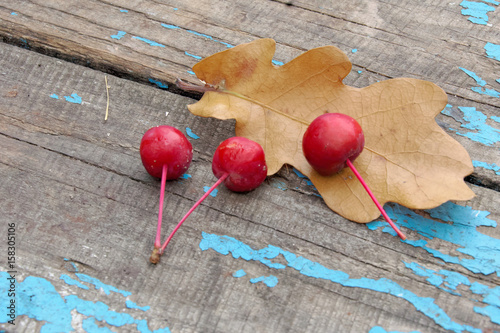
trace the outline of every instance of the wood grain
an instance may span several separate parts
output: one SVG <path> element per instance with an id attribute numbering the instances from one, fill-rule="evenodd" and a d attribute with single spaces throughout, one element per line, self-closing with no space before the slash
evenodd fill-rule
<path id="1" fill-rule="evenodd" d="M 435 1 L 390 3 L 370 0 L 344 2 L 296 1 L 152 1 L 0 0 L 0 89 L 0 199 L 0 234 L 7 234 L 7 223 L 17 223 L 18 284 L 36 277 L 51 284 L 61 299 L 74 294 L 82 301 L 103 302 L 112 311 L 146 321 L 150 331 L 167 327 L 173 332 L 368 332 L 378 325 L 388 332 L 458 332 L 468 325 L 486 332 L 500 329 L 490 318 L 472 309 L 486 306 L 484 295 L 474 293 L 468 285 L 460 284 L 451 292 L 445 283 L 438 287 L 405 265 L 417 264 L 431 272 L 453 272 L 473 283 L 496 289 L 500 283 L 497 271 L 490 274 L 474 273 L 466 264 L 449 262 L 432 255 L 425 247 L 412 246 L 378 229 L 374 231 L 333 214 L 310 185 L 290 168 L 284 168 L 253 192 L 242 195 L 220 188 L 216 198 L 209 197 L 181 228 L 157 267 L 147 263 L 154 238 L 159 182 L 143 171 L 138 152 L 141 135 L 153 125 L 168 124 L 184 130 L 188 127 L 201 138 L 189 138 L 194 148 L 194 157 L 189 178 L 167 182 L 165 235 L 215 179 L 211 170 L 211 155 L 219 143 L 234 133 L 234 122 L 192 116 L 185 107 L 197 98 L 172 86 L 177 77 L 196 83 L 196 78 L 188 72 L 198 59 L 257 38 L 270 37 L 278 42 L 275 61 L 287 62 L 308 49 L 325 45 L 336 45 L 349 55 L 354 67 L 344 83 L 358 87 L 394 77 L 413 77 L 434 82 L 448 92 L 450 109 L 436 118 L 438 124 L 465 147 L 473 160 L 500 166 L 499 141 L 488 144 L 463 135 L 482 131 L 461 126 L 476 123 L 498 129 L 499 98 L 471 90 L 479 84 L 460 67 L 475 73 L 487 83 L 479 87 L 499 90 L 499 61 L 485 56 L 485 43 L 499 43 L 499 16 L 489 12 L 488 26 L 469 22 L 459 3 Z M 271 245 L 309 261 L 318 270 L 320 265 L 331 274 L 348 274 L 348 281 L 360 283 L 359 288 L 315 276 L 294 268 L 282 253 L 270 261 L 289 266 L 285 269 L 272 268 L 257 260 L 246 260 L 200 248 L 204 233 L 230 236 L 257 251 Z M 460 204 L 500 222 L 500 176 L 491 168 L 477 167 L 469 180 L 477 198 Z M 459 251 L 460 246 L 439 237 L 424 237 L 418 230 L 403 228 L 411 241 L 427 240 L 429 249 L 464 260 L 473 258 Z M 106 293 L 86 281 L 87 290 L 68 283 L 64 275 L 79 281 L 78 273 L 132 294 L 126 297 L 117 292 Z M 418 297 L 410 301 L 399 296 L 369 288 L 385 280 Z M 18 318 L 15 332 L 38 332 L 46 323 L 25 315 Z M 430 216 L 428 211 L 399 213 L 399 223 L 422 216 L 421 224 L 439 221 L 443 227 L 454 223 Z M 135 324 L 119 325 L 96 319 L 98 327 L 121 332 L 145 332 Z M 448 326 L 428 313 L 435 305 L 459 327 Z M 484 226 L 473 230 L 494 240 L 500 239 L 500 229 Z M 461 108 L 476 108 L 487 120 L 467 121 Z M 250 282 L 251 278 L 276 276 L 278 283 L 275 287 Z M 104 75 L 108 77 L 110 104 L 108 121 L 104 121 L 107 99 Z M 74 318 L 75 331 L 83 331 L 83 322 L 92 315 Z M 125 300 L 151 307 L 146 311 L 126 307 Z M 237 279 L 233 274 L 242 268 L 248 274 Z M 72 93 L 82 98 L 82 103 L 71 103 Z M 0 329 L 10 331 L 10 325 L 0 323 Z M 418 309 L 425 298 L 433 302 Z M 159 90 L 156 81 L 169 86 Z M 6 244 L 2 242 L 0 249 L 4 256 Z"/>

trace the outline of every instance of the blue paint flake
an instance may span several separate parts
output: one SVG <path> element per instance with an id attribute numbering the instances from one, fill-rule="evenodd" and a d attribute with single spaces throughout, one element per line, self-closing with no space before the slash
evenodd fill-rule
<path id="1" fill-rule="evenodd" d="M 489 317 L 492 322 L 496 323 L 500 323 L 500 312 L 498 311 L 500 306 L 500 286 L 489 287 L 481 283 L 475 282 L 471 283 L 469 278 L 457 272 L 446 270 L 435 271 L 430 269 L 427 269 L 416 263 L 404 263 L 406 267 L 412 270 L 417 275 L 429 278 L 426 280 L 433 285 L 451 294 L 460 296 L 460 294 L 456 292 L 457 286 L 462 286 L 473 293 L 483 297 L 484 298 L 480 301 L 486 305 L 486 307 L 475 306 L 473 311 Z"/>
<path id="2" fill-rule="evenodd" d="M 199 139 L 200 137 L 194 133 L 192 132 L 191 128 L 187 127 L 186 128 L 186 134 L 190 137 L 194 139 Z"/>
<path id="3" fill-rule="evenodd" d="M 312 186 L 313 184 L 309 179 L 298 170 L 294 168 L 293 169 L 294 172 L 299 178 L 304 179 L 306 180 L 306 184 Z"/>
<path id="4" fill-rule="evenodd" d="M 184 179 L 185 180 L 193 177 L 189 174 L 183 174 L 180 178 L 180 179 Z"/>
<path id="5" fill-rule="evenodd" d="M 161 23 L 161 27 L 162 26 L 168 29 L 174 29 L 172 30 L 179 29 L 180 29 L 180 27 L 173 25 Z"/>
<path id="6" fill-rule="evenodd" d="M 468 20 L 476 24 L 486 25 L 489 19 L 488 16 L 488 12 L 491 12 L 495 10 L 495 7 L 490 6 L 483 2 L 476 2 L 464 0 L 459 5 L 465 9 L 461 10 L 462 15 L 469 16 Z"/>
<path id="7" fill-rule="evenodd" d="M 482 308 L 477 306 L 473 308 L 476 313 L 477 313 L 490 317 L 492 322 L 496 324 L 500 324 L 500 310 L 498 307 L 492 306 L 487 306 Z"/>
<path id="8" fill-rule="evenodd" d="M 131 293 L 127 291 L 120 290 L 113 286 L 109 285 L 103 283 L 97 279 L 82 273 L 76 273 L 76 275 L 81 281 L 89 283 L 93 285 L 97 290 L 102 289 L 106 295 L 110 295 L 110 292 L 115 292 L 120 294 L 126 297 L 131 295 Z"/>
<path id="9" fill-rule="evenodd" d="M 119 40 L 120 39 L 127 34 L 126 33 L 125 31 L 118 31 L 117 34 L 113 35 L 111 35 L 111 38 Z"/>
<path id="10" fill-rule="evenodd" d="M 131 37 L 133 38 L 142 41 L 150 45 L 150 46 L 165 47 L 165 45 L 161 44 L 151 40 L 142 37 L 136 36 Z"/>
<path id="11" fill-rule="evenodd" d="M 89 287 L 83 284 L 79 281 L 72 278 L 65 274 L 60 275 L 60 279 L 64 281 L 67 285 L 75 285 L 80 288 L 82 289 L 89 290 Z"/>
<path id="12" fill-rule="evenodd" d="M 405 333 L 403 332 L 395 331 L 391 331 L 389 332 L 385 330 L 385 329 L 380 326 L 374 326 L 374 327 L 370 329 L 369 333 Z M 412 331 L 408 333 L 421 333 L 418 331 Z"/>
<path id="13" fill-rule="evenodd" d="M 490 97 L 500 98 L 500 92 L 493 89 L 482 88 L 478 87 L 472 87 L 471 90 L 480 94 L 485 95 L 492 96 Z"/>
<path id="14" fill-rule="evenodd" d="M 500 175 L 500 166 L 496 165 L 495 163 L 491 163 L 491 164 L 485 162 L 473 160 L 472 162 L 474 167 L 479 167 L 494 171 L 497 175 Z"/>
<path id="15" fill-rule="evenodd" d="M 281 254 L 288 265 L 281 265 L 283 269 L 288 267 L 293 269 L 306 276 L 329 281 L 346 287 L 357 288 L 361 288 L 383 293 L 386 293 L 398 298 L 405 300 L 414 306 L 416 310 L 422 313 L 439 325 L 445 329 L 457 332 L 462 332 L 465 330 L 475 333 L 481 332 L 481 330 L 454 322 L 439 306 L 434 303 L 434 299 L 427 297 L 421 297 L 406 289 L 405 289 L 395 282 L 386 278 L 382 278 L 377 280 L 366 278 L 350 278 L 349 274 L 345 272 L 327 268 L 318 263 L 284 250 L 275 246 L 269 245 L 265 248 L 260 250 L 256 250 L 244 243 L 234 238 L 227 236 L 221 236 L 202 232 L 202 239 L 199 245 L 200 249 L 204 251 L 210 249 L 224 255 L 230 254 L 235 258 L 239 258 L 258 261 L 271 268 L 270 260 Z"/>
<path id="16" fill-rule="evenodd" d="M 270 184 L 274 187 L 279 189 L 283 191 L 285 191 L 289 188 L 287 188 L 287 184 L 283 181 L 281 181 L 277 179 L 272 179 Z"/>
<path id="17" fill-rule="evenodd" d="M 99 327 L 96 322 L 94 317 L 90 317 L 83 320 L 82 321 L 82 328 L 83 328 L 85 332 L 98 333 L 113 333 L 113 331 L 106 327 Z"/>
<path id="18" fill-rule="evenodd" d="M 120 12 L 124 13 L 128 13 L 128 10 L 122 9 L 120 9 Z"/>
<path id="19" fill-rule="evenodd" d="M 487 56 L 487 57 L 500 61 L 500 45 L 495 44 L 488 42 L 485 46 L 484 48 L 486 52 Z"/>
<path id="20" fill-rule="evenodd" d="M 76 93 L 72 93 L 71 96 L 65 96 L 63 97 L 67 100 L 65 101 L 76 104 L 82 104 L 82 98 Z"/>
<path id="21" fill-rule="evenodd" d="M 96 321 L 103 322 L 113 326 L 127 328 L 126 325 L 134 325 L 139 333 L 152 333 L 148 326 L 148 322 L 144 319 L 137 319 L 129 314 L 112 311 L 108 305 L 100 301 L 94 302 L 82 299 L 75 295 L 62 296 L 55 288 L 53 284 L 44 278 L 28 276 L 22 282 L 18 282 L 16 288 L 16 304 L 17 316 L 26 316 L 43 323 L 40 332 L 44 333 L 61 332 L 73 332 L 72 322 L 73 320 L 72 311 L 87 317 L 82 319 L 82 327 L 86 332 L 99 333 L 113 332 L 106 327 L 100 327 Z M 8 273 L 0 271 L 0 293 L 4 296 L 9 288 Z M 98 280 L 82 274 L 78 278 L 87 280 L 97 286 L 104 286 L 108 289 L 119 290 L 103 283 Z M 71 286 L 76 284 L 77 280 L 63 274 L 60 278 Z M 150 307 L 137 307 L 134 302 L 126 301 L 127 307 L 147 311 Z M 9 299 L 5 297 L 0 297 L 0 305 L 3 309 L 8 306 Z M 169 327 L 165 327 L 154 331 L 156 333 L 170 333 Z M 0 316 L 0 323 L 6 323 L 10 318 L 5 317 L 5 311 Z M 131 293 L 125 291 L 122 295 L 130 295 Z"/>
<path id="22" fill-rule="evenodd" d="M 187 74 L 188 73 L 192 75 L 197 75 L 191 70 L 187 70 Z"/>
<path id="23" fill-rule="evenodd" d="M 483 87 L 487 84 L 487 82 L 481 78 L 475 73 L 471 71 L 461 67 L 458 68 L 460 69 L 475 80 L 477 84 Z"/>
<path id="24" fill-rule="evenodd" d="M 11 12 L 11 15 L 16 16 L 17 16 L 19 15 L 15 12 Z"/>
<path id="25" fill-rule="evenodd" d="M 127 307 L 128 308 L 133 309 L 137 309 L 145 312 L 149 310 L 150 308 L 150 306 L 142 306 L 142 307 L 138 305 L 132 301 L 128 300 L 127 299 L 125 303 Z"/>
<path id="26" fill-rule="evenodd" d="M 484 211 L 475 210 L 467 206 L 462 206 L 448 202 L 436 208 L 426 210 L 432 218 L 451 223 L 445 223 L 424 217 L 405 207 L 396 204 L 383 206 L 387 213 L 394 222 L 404 227 L 415 231 L 428 240 L 437 238 L 455 245 L 455 250 L 465 255 L 464 258 L 443 253 L 436 249 L 431 247 L 426 239 L 414 240 L 405 240 L 404 243 L 421 248 L 434 256 L 446 262 L 460 265 L 474 273 L 481 273 L 487 275 L 495 273 L 500 277 L 500 240 L 493 238 L 478 231 L 479 226 L 496 227 L 497 222 L 486 217 L 491 213 Z M 392 228 L 384 221 L 377 221 L 366 224 L 371 231 L 382 227 L 383 232 L 394 234 Z"/>
<path id="27" fill-rule="evenodd" d="M 475 107 L 457 107 L 463 114 L 463 119 L 453 118 L 461 123 L 461 127 L 471 131 L 465 132 L 457 131 L 456 134 L 466 137 L 474 141 L 479 142 L 487 146 L 491 146 L 500 141 L 500 129 L 491 126 L 487 123 L 488 117 L 481 112 L 475 109 Z M 452 108 L 449 104 L 442 112 L 444 115 L 452 116 Z M 492 120 L 496 121 L 492 116 Z"/>
<path id="28" fill-rule="evenodd" d="M 168 85 L 160 81 L 152 79 L 153 78 L 149 78 L 149 82 L 153 83 L 154 84 L 158 87 L 162 89 L 168 89 Z"/>
<path id="29" fill-rule="evenodd" d="M 213 41 L 221 44 L 227 47 L 227 48 L 231 48 L 235 46 L 234 45 L 224 42 L 218 40 L 206 34 L 200 33 L 196 31 L 192 30 L 186 30 L 186 32 L 187 32 L 194 35 L 202 37 L 211 41 Z M 161 23 L 161 25 L 166 28 L 169 29 L 175 30 L 178 29 L 182 29 L 179 27 L 174 25 Z"/>
<path id="30" fill-rule="evenodd" d="M 359 50 L 355 49 L 352 49 L 351 52 L 353 53 L 355 53 Z"/>
<path id="31" fill-rule="evenodd" d="M 50 95 L 50 97 L 55 99 L 59 99 L 59 96 L 58 95 L 53 93 L 53 94 Z"/>
<path id="32" fill-rule="evenodd" d="M 185 55 L 186 55 L 194 58 L 198 60 L 201 60 L 202 58 L 202 57 L 192 54 L 191 54 L 186 51 L 185 53 L 184 51 Z"/>
<path id="33" fill-rule="evenodd" d="M 219 189 L 214 189 L 210 194 L 210 196 L 215 197 L 217 196 L 218 190 Z M 211 188 L 208 186 L 204 186 L 203 188 L 205 193 Z"/>
<path id="34" fill-rule="evenodd" d="M 262 276 L 250 279 L 250 282 L 254 284 L 259 282 L 263 282 L 266 286 L 271 287 L 275 287 L 278 283 L 278 278 L 275 276 L 271 275 L 269 276 Z"/>
<path id="35" fill-rule="evenodd" d="M 239 270 L 233 273 L 233 277 L 238 278 L 245 276 L 246 276 L 247 273 L 242 269 Z"/>

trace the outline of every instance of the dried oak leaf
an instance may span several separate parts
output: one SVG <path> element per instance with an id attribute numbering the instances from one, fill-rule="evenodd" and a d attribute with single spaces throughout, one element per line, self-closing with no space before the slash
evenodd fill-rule
<path id="1" fill-rule="evenodd" d="M 435 207 L 449 200 L 467 200 L 475 196 L 464 181 L 464 177 L 473 171 L 472 162 L 466 150 L 438 126 L 434 118 L 446 106 L 447 98 L 445 92 L 433 83 L 409 78 L 392 79 L 376 83 L 364 88 L 356 88 L 344 85 L 342 81 L 351 70 L 351 64 L 347 56 L 338 48 L 331 46 L 316 48 L 304 53 L 286 64 L 278 67 L 272 64 L 276 43 L 271 39 L 260 39 L 213 55 L 199 62 L 192 68 L 199 79 L 216 89 L 204 93 L 200 101 L 187 107 L 197 116 L 236 120 L 236 135 L 246 137 L 260 143 L 265 151 L 269 175 L 276 173 L 285 164 L 292 165 L 309 178 L 332 210 L 348 219 L 363 223 L 374 220 L 380 213 L 350 169 L 346 168 L 336 175 L 324 177 L 315 172 L 306 161 L 301 148 L 303 135 L 309 123 L 324 112 L 337 112 L 349 115 L 356 119 L 363 128 L 365 136 L 365 149 L 353 163 L 366 181 L 381 204 L 395 202 L 414 209 L 423 209 Z"/>

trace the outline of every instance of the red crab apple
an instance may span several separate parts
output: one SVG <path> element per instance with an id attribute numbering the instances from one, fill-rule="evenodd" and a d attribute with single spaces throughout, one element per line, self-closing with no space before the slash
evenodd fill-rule
<path id="1" fill-rule="evenodd" d="M 316 118 L 308 127 L 303 137 L 302 146 L 304 155 L 309 163 L 317 172 L 323 176 L 331 176 L 343 169 L 346 165 L 351 169 L 386 220 L 400 237 L 404 240 L 406 237 L 391 220 L 353 164 L 352 162 L 360 155 L 364 147 L 365 140 L 363 130 L 357 121 L 353 118 L 347 115 L 339 113 L 326 113 Z"/>
<path id="2" fill-rule="evenodd" d="M 164 125 L 151 128 L 143 135 L 140 145 L 140 154 L 142 162 L 148 173 L 152 176 L 157 178 L 161 178 L 161 186 L 157 229 L 153 252 L 150 258 L 151 263 L 157 263 L 159 260 L 159 251 L 161 244 L 161 232 L 163 205 L 166 179 L 171 180 L 178 178 L 187 171 L 191 162 L 193 153 L 192 146 L 182 132 L 175 128 L 167 125 Z"/>
<path id="3" fill-rule="evenodd" d="M 258 187 L 265 179 L 267 175 L 267 168 L 264 151 L 260 145 L 252 140 L 242 137 L 232 137 L 222 142 L 215 151 L 212 162 L 212 170 L 214 174 L 218 179 L 216 183 L 199 199 L 180 221 L 160 249 L 160 254 L 162 254 L 173 236 L 188 217 L 201 202 L 207 198 L 207 196 L 223 182 L 228 189 L 237 192 L 248 192 Z"/>

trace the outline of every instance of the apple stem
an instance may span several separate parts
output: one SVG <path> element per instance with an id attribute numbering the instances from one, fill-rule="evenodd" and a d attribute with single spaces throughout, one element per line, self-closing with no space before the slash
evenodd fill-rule
<path id="1" fill-rule="evenodd" d="M 347 159 L 346 163 L 353 172 L 367 192 L 385 219 L 394 230 L 401 239 L 405 241 L 406 237 L 391 220 L 370 189 L 362 177 L 353 164 L 350 160 L 351 159 Z"/>
<path id="2" fill-rule="evenodd" d="M 159 254 L 163 254 L 164 251 L 170 241 L 174 235 L 180 227 L 189 216 L 211 193 L 214 190 L 229 176 L 229 173 L 224 173 L 211 188 L 209 188 L 206 192 L 192 207 L 180 221 L 177 225 L 173 230 L 165 242 L 161 247 L 159 251 Z"/>
<path id="3" fill-rule="evenodd" d="M 164 196 L 168 167 L 166 163 L 162 167 L 162 171 L 161 184 L 159 204 L 158 220 L 157 227 L 156 236 L 154 244 L 154 248 L 149 261 L 155 264 L 159 262 L 159 258 L 160 254 L 159 250 L 161 245 L 161 232 L 162 218 L 163 208 Z"/>

